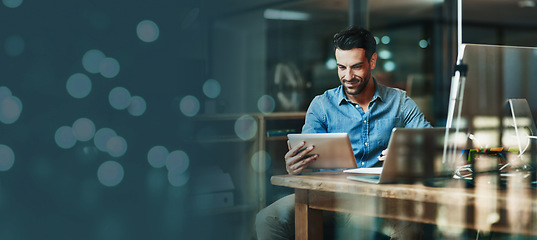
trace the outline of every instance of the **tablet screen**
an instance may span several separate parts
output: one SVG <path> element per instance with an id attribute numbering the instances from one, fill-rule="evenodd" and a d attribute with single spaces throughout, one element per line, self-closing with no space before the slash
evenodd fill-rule
<path id="1" fill-rule="evenodd" d="M 313 145 L 316 146 L 310 154 L 319 154 L 318 158 L 307 168 L 327 169 L 357 168 L 355 157 L 351 146 L 349 138 L 347 133 L 309 133 L 305 134 L 288 134 L 288 139 L 292 148 L 304 140 L 306 147 Z"/>

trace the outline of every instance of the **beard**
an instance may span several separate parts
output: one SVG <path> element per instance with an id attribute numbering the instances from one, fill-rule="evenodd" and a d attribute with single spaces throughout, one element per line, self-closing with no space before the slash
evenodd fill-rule
<path id="1" fill-rule="evenodd" d="M 351 95 L 358 95 L 363 92 L 367 85 L 371 76 L 369 73 L 365 78 L 358 77 L 350 80 L 341 80 L 345 93 Z M 347 83 L 356 84 L 357 82 L 357 85 L 350 88 L 345 84 Z"/>

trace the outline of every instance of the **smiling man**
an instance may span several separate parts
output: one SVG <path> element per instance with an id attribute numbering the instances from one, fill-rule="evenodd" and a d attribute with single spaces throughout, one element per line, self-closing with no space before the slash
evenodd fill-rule
<path id="1" fill-rule="evenodd" d="M 363 28 L 352 27 L 335 34 L 333 41 L 339 77 L 341 83 L 339 87 L 328 90 L 313 99 L 307 111 L 305 122 L 301 133 L 348 133 L 358 166 L 363 167 L 381 166 L 384 159 L 382 152 L 387 146 L 393 128 L 398 127 L 423 128 L 431 126 L 413 100 L 409 98 L 403 90 L 392 88 L 379 84 L 373 77 L 372 72 L 375 68 L 377 63 L 376 42 L 372 34 Z M 275 202 L 258 213 L 256 220 L 256 228 L 258 235 L 258 239 L 292 239 L 294 235 L 294 195 L 289 195 Z M 300 151 L 306 144 L 303 143 L 289 149 L 285 156 L 286 167 L 288 174 L 299 174 L 308 166 L 317 159 L 318 155 L 308 155 L 316 146 L 307 146 L 306 150 Z M 419 238 L 419 233 L 408 227 L 409 224 L 402 222 L 389 222 L 395 231 L 390 235 L 394 238 L 413 239 Z M 338 226 L 346 225 L 349 219 L 349 214 L 326 214 L 324 218 L 326 225 L 331 226 L 337 220 Z"/>
<path id="2" fill-rule="evenodd" d="M 367 167 L 380 166 L 383 159 L 382 152 L 387 146 L 392 129 L 396 127 L 422 128 L 431 126 L 413 100 L 407 96 L 403 90 L 388 87 L 377 83 L 372 74 L 377 62 L 376 43 L 372 34 L 363 28 L 352 27 L 336 34 L 333 41 L 338 70 L 338 76 L 341 83 L 339 87 L 329 90 L 313 99 L 308 109 L 302 133 L 327 133 L 344 132 L 349 134 L 358 167 Z M 285 156 L 287 171 L 291 174 L 299 174 L 318 157 L 314 155 L 306 157 L 313 149 L 313 145 L 305 151 L 298 152 L 303 147 L 303 143 L 290 150 Z"/>

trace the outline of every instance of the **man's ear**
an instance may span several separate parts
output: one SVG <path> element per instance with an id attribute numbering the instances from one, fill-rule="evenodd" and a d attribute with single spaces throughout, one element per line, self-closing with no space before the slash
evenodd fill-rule
<path id="1" fill-rule="evenodd" d="M 371 55 L 370 63 L 370 67 L 371 69 L 375 69 L 376 65 L 377 57 L 377 53 L 373 53 L 372 57 Z"/>

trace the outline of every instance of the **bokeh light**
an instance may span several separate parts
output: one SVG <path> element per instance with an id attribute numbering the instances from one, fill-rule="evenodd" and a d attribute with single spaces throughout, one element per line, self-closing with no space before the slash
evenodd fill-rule
<path id="1" fill-rule="evenodd" d="M 92 83 L 90 79 L 87 75 L 80 73 L 75 73 L 69 77 L 66 83 L 66 88 L 68 93 L 73 97 L 79 99 L 83 98 L 87 96 L 88 96 L 91 91 L 92 87 Z"/>
<path id="2" fill-rule="evenodd" d="M 158 25 L 154 22 L 150 20 L 144 20 L 139 23 L 138 24 L 136 29 L 137 35 L 140 40 L 144 42 L 153 42 L 157 40 L 159 36 L 159 29 Z"/>
<path id="3" fill-rule="evenodd" d="M 0 122 L 4 123 L 5 124 L 11 124 L 18 120 L 22 111 L 23 105 L 22 107 L 22 102 L 17 97 L 13 96 L 7 96 L 0 100 Z"/>
<path id="4" fill-rule="evenodd" d="M 110 104 L 114 109 L 121 110 L 128 108 L 131 102 L 131 95 L 129 91 L 126 88 L 122 87 L 115 87 L 110 91 L 109 96 L 109 102 Z"/>
<path id="5" fill-rule="evenodd" d="M 21 36 L 17 35 L 13 35 L 6 38 L 4 45 L 5 51 L 8 56 L 10 56 L 15 57 L 20 55 L 24 52 L 25 46 L 25 42 L 23 38 Z"/>
<path id="6" fill-rule="evenodd" d="M 73 132 L 72 128 L 68 126 L 62 126 L 56 130 L 54 138 L 56 143 L 60 148 L 67 149 L 72 148 L 76 143 L 76 139 Z"/>
<path id="7" fill-rule="evenodd" d="M 168 158 L 169 152 L 164 146 L 153 146 L 148 152 L 147 159 L 150 165 L 155 168 L 160 168 L 165 166 L 167 158 Z"/>
<path id="8" fill-rule="evenodd" d="M 235 133 L 240 139 L 244 140 L 248 140 L 253 138 L 257 133 L 257 122 L 252 116 L 248 115 L 243 115 L 235 121 L 234 127 Z"/>
<path id="9" fill-rule="evenodd" d="M 276 106 L 276 103 L 273 97 L 269 95 L 265 95 L 261 97 L 260 97 L 257 103 L 258 108 L 260 112 L 265 113 L 270 113 L 274 111 Z"/>
<path id="10" fill-rule="evenodd" d="M 187 154 L 183 151 L 179 150 L 177 150 L 168 154 L 165 164 L 169 172 L 177 173 L 181 174 L 185 172 L 188 168 L 189 166 L 189 158 Z"/>
<path id="11" fill-rule="evenodd" d="M 0 122 L 6 124 L 10 124 L 15 122 L 19 117 L 22 111 L 22 103 L 17 97 L 13 96 L 11 91 L 8 87 L 2 86 L 0 88 Z"/>
<path id="12" fill-rule="evenodd" d="M 171 185 L 175 187 L 180 187 L 185 185 L 188 181 L 190 177 L 191 176 L 187 173 L 184 173 L 168 172 L 168 180 L 170 184 Z"/>
<path id="13" fill-rule="evenodd" d="M 203 91 L 206 96 L 210 98 L 216 98 L 220 95 L 221 89 L 220 83 L 217 81 L 213 79 L 208 79 L 203 85 Z"/>
<path id="14" fill-rule="evenodd" d="M 420 40 L 419 43 L 420 48 L 424 48 L 423 49 L 428 47 L 429 44 L 427 40 Z"/>
<path id="15" fill-rule="evenodd" d="M 1 144 L 0 145 L 0 171 L 6 171 L 12 168 L 13 165 L 15 160 L 15 156 L 13 150 L 8 146 Z"/>
<path id="16" fill-rule="evenodd" d="M 108 128 L 100 128 L 95 134 L 94 139 L 94 143 L 95 145 L 100 151 L 107 152 L 107 144 L 109 140 L 113 137 L 117 136 L 116 132 L 112 129 Z"/>
<path id="17" fill-rule="evenodd" d="M 200 109 L 200 104 L 199 100 L 196 97 L 189 95 L 182 98 L 180 104 L 180 109 L 182 113 L 186 116 L 191 117 L 197 115 Z"/>
<path id="18" fill-rule="evenodd" d="M 123 180 L 124 176 L 124 170 L 122 166 L 122 165 L 115 161 L 106 161 L 99 166 L 97 173 L 98 178 L 99 182 L 105 186 L 110 187 L 116 186 L 117 185 Z"/>
<path id="19" fill-rule="evenodd" d="M 116 59 L 108 57 L 105 58 L 101 60 L 99 67 L 99 71 L 103 77 L 108 78 L 113 78 L 118 75 L 120 71 L 120 67 L 119 63 Z"/>
<path id="20" fill-rule="evenodd" d="M 381 38 L 381 42 L 384 44 L 389 44 L 391 42 L 391 38 L 388 36 L 384 36 Z"/>
<path id="21" fill-rule="evenodd" d="M 93 122 L 89 119 L 87 118 L 80 118 L 75 121 L 72 126 L 73 134 L 77 140 L 82 141 L 88 141 L 92 139 L 95 133 L 95 126 Z"/>
<path id="22" fill-rule="evenodd" d="M 7 87 L 3 86 L 0 86 L 0 101 L 1 101 L 6 98 L 12 96 L 11 90 Z"/>
<path id="23" fill-rule="evenodd" d="M 23 0 L 2 0 L 2 2 L 6 7 L 11 8 L 16 8 L 18 7 L 22 4 Z"/>
<path id="24" fill-rule="evenodd" d="M 252 155 L 250 162 L 252 167 L 254 171 L 259 173 L 264 172 L 270 167 L 271 163 L 271 158 L 268 152 L 264 151 L 258 151 Z"/>
<path id="25" fill-rule="evenodd" d="M 337 63 L 336 59 L 332 58 L 328 59 L 325 63 L 326 68 L 330 70 L 335 70 L 337 67 Z"/>
<path id="26" fill-rule="evenodd" d="M 133 96 L 131 99 L 130 104 L 127 109 L 129 113 L 133 116 L 140 116 L 144 114 L 146 110 L 147 107 L 146 102 L 142 97 L 138 96 Z"/>
<path id="27" fill-rule="evenodd" d="M 392 61 L 386 61 L 383 66 L 384 70 L 388 72 L 394 71 L 396 67 L 396 64 Z"/>
<path id="28" fill-rule="evenodd" d="M 381 59 L 390 59 L 392 56 L 392 52 L 388 50 L 383 49 L 378 52 L 378 57 Z"/>
<path id="29" fill-rule="evenodd" d="M 127 143 L 125 139 L 123 137 L 119 136 L 115 136 L 113 137 L 112 137 L 107 141 L 106 146 L 107 151 L 111 156 L 116 157 L 120 157 L 124 155 L 126 153 L 127 149 Z"/>
<path id="30" fill-rule="evenodd" d="M 106 57 L 104 53 L 96 49 L 91 49 L 93 50 L 89 50 L 83 55 L 82 60 L 82 64 L 85 70 L 91 73 L 95 74 L 100 72 L 100 67 L 101 63 Z"/>

